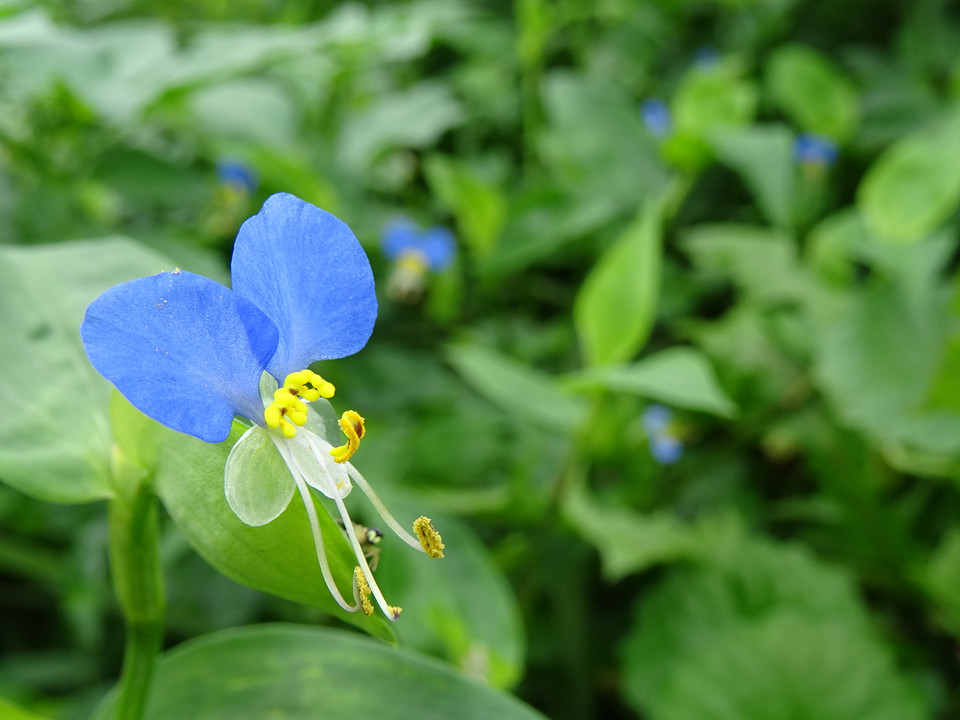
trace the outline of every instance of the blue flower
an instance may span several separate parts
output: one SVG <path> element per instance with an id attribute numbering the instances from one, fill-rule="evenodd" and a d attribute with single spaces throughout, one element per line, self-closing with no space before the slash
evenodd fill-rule
<path id="1" fill-rule="evenodd" d="M 343 503 L 354 479 L 387 521 L 409 544 L 441 557 L 442 544 L 425 517 L 416 522 L 417 540 L 403 530 L 349 460 L 364 434 L 364 420 L 353 410 L 344 412 L 338 424 L 348 438 L 344 446 L 333 448 L 316 413 L 310 415 L 307 403 L 323 403 L 335 393 L 334 386 L 307 368 L 312 362 L 348 356 L 360 350 L 370 337 L 378 310 L 369 260 L 351 230 L 336 217 L 287 193 L 270 196 L 259 213 L 242 224 L 236 241 L 231 266 L 233 289 L 189 272 L 176 270 L 124 283 L 105 291 L 88 307 L 80 332 L 89 360 L 135 407 L 164 425 L 211 443 L 226 440 L 236 414 L 255 423 L 234 446 L 225 470 L 225 491 L 232 510 L 248 525 L 264 525 L 279 516 L 298 488 L 310 518 L 320 564 L 333 597 L 347 610 L 373 610 L 366 595 L 372 590 L 385 613 L 395 619 L 400 610 L 385 604 Z M 355 606 L 343 600 L 330 574 L 308 485 L 335 500 L 359 563 L 355 577 Z M 293 482 L 279 485 L 267 501 L 247 491 L 249 484 L 258 482 L 238 459 L 273 443 L 289 469 Z"/>
<path id="2" fill-rule="evenodd" d="M 657 139 L 662 139 L 668 136 L 672 130 L 672 119 L 670 111 L 665 102 L 655 98 L 644 101 L 641 106 L 640 111 L 641 117 L 648 131 Z"/>
<path id="3" fill-rule="evenodd" d="M 452 232 L 445 227 L 435 226 L 422 231 L 408 218 L 397 218 L 386 224 L 381 237 L 381 250 L 388 259 L 399 262 L 406 256 L 419 255 L 428 270 L 435 272 L 443 271 L 451 264 L 456 254 L 456 241 Z"/>
<path id="4" fill-rule="evenodd" d="M 256 175 L 250 167 L 240 161 L 229 158 L 223 158 L 217 164 L 217 173 L 219 181 L 226 186 L 236 189 L 247 194 L 251 194 L 257 189 L 258 183 Z"/>
<path id="5" fill-rule="evenodd" d="M 676 430 L 672 411 L 667 407 L 657 404 L 652 404 L 645 409 L 642 416 L 642 424 L 648 436 L 651 454 L 656 461 L 661 464 L 671 464 L 679 460 L 683 453 L 683 444 Z"/>
<path id="6" fill-rule="evenodd" d="M 426 271 L 441 272 L 451 265 L 456 254 L 456 241 L 452 232 L 442 226 L 434 226 L 422 231 L 408 218 L 397 218 L 386 224 L 381 237 L 381 250 L 386 257 L 394 262 L 394 269 L 388 281 L 387 290 L 389 297 L 400 300 L 416 300 L 423 292 Z"/>
<path id="7" fill-rule="evenodd" d="M 797 137 L 794 146 L 794 159 L 803 166 L 810 166 L 824 168 L 832 166 L 838 158 L 838 149 L 836 144 L 828 138 L 809 133 L 803 133 Z"/>
<path id="8" fill-rule="evenodd" d="M 694 65 L 704 69 L 712 67 L 719 63 L 721 59 L 721 55 L 715 48 L 708 46 L 703 46 L 696 51 L 694 57 Z"/>

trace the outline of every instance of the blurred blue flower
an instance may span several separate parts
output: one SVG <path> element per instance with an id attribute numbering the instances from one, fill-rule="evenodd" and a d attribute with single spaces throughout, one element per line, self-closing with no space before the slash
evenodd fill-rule
<path id="1" fill-rule="evenodd" d="M 422 231 L 408 218 L 397 218 L 386 224 L 381 237 L 381 250 L 386 257 L 395 263 L 387 284 L 387 294 L 397 301 L 413 302 L 419 299 L 423 292 L 426 280 L 425 276 L 428 271 L 439 272 L 450 266 L 456 254 L 456 243 L 453 233 L 445 227 L 435 226 Z"/>
<path id="2" fill-rule="evenodd" d="M 721 58 L 720 54 L 715 48 L 708 46 L 700 47 L 695 53 L 694 58 L 694 65 L 701 67 L 709 67 L 719 62 Z"/>
<path id="3" fill-rule="evenodd" d="M 286 193 L 270 196 L 259 213 L 241 225 L 231 264 L 233 290 L 202 276 L 179 270 L 126 282 L 104 291 L 87 309 L 80 331 L 84 347 L 93 366 L 142 412 L 166 426 L 208 442 L 222 442 L 229 436 L 235 414 L 255 423 L 235 445 L 225 468 L 225 490 L 230 506 L 242 521 L 254 526 L 269 523 L 287 508 L 296 487 L 304 500 L 324 577 L 334 598 L 345 610 L 373 611 L 367 595 L 372 591 L 385 614 L 395 619 L 400 610 L 387 605 L 377 587 L 343 501 L 354 479 L 392 527 L 410 544 L 429 553 L 424 536 L 431 538 L 429 522 L 420 524 L 419 540 L 404 532 L 379 501 L 369 484 L 348 461 L 364 433 L 364 419 L 351 409 L 343 413 L 339 423 L 348 443 L 336 449 L 326 440 L 323 422 L 307 424 L 307 403 L 334 396 L 334 386 L 307 368 L 314 361 L 346 357 L 362 349 L 371 334 L 378 311 L 371 265 L 352 231 L 337 217 Z M 358 560 L 354 605 L 343 599 L 331 576 L 309 487 L 315 488 L 335 501 Z M 254 503 L 247 484 L 258 481 L 236 457 L 248 457 L 248 446 L 272 442 L 290 470 L 293 483 L 264 502 Z M 261 397 L 261 382 L 264 371 L 275 379 L 273 396 Z"/>
<path id="4" fill-rule="evenodd" d="M 226 186 L 251 194 L 257 189 L 258 181 L 256 175 L 248 165 L 236 159 L 224 158 L 217 162 L 217 173 L 219 181 Z"/>
<path id="5" fill-rule="evenodd" d="M 640 110 L 641 117 L 645 125 L 651 134 L 658 139 L 662 139 L 669 135 L 672 129 L 672 120 L 670 111 L 665 102 L 659 99 L 654 98 L 646 100 L 642 104 Z"/>
<path id="6" fill-rule="evenodd" d="M 450 266 L 456 254 L 456 239 L 449 229 L 439 226 L 434 226 L 422 231 L 408 218 L 395 218 L 386 225 L 381 236 L 381 250 L 387 258 L 396 262 L 413 255 L 418 255 L 428 271 L 439 272 Z"/>
<path id="7" fill-rule="evenodd" d="M 679 460 L 683 453 L 683 444 L 678 434 L 672 411 L 667 407 L 657 404 L 652 404 L 645 409 L 642 415 L 642 424 L 648 437 L 651 455 L 660 464 L 671 464 Z"/>
<path id="8" fill-rule="evenodd" d="M 834 164 L 838 156 L 838 149 L 836 144 L 828 138 L 809 133 L 802 133 L 796 139 L 794 146 L 794 158 L 800 165 L 826 168 Z"/>

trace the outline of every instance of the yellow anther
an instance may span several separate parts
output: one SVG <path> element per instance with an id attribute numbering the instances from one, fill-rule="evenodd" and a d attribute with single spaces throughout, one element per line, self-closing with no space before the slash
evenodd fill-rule
<path id="1" fill-rule="evenodd" d="M 402 611 L 402 607 L 396 606 L 388 606 L 389 611 L 391 616 L 391 619 L 396 620 L 398 619 Z"/>
<path id="2" fill-rule="evenodd" d="M 374 608 L 370 598 L 370 588 L 360 567 L 356 566 L 354 574 L 355 590 L 355 596 L 361 607 L 362 612 L 366 615 L 372 615 Z"/>
<path id="3" fill-rule="evenodd" d="M 401 253 L 396 262 L 398 267 L 411 272 L 422 274 L 429 268 L 429 261 L 426 255 L 422 251 L 408 249 Z"/>
<path id="4" fill-rule="evenodd" d="M 329 398 L 335 394 L 334 386 L 309 369 L 305 369 L 287 375 L 282 386 L 274 392 L 274 399 L 264 412 L 264 418 L 267 426 L 274 429 L 280 428 L 285 437 L 291 438 L 297 433 L 294 425 L 303 426 L 306 422 L 308 410 L 306 403 L 316 400 L 320 397 Z"/>
<path id="5" fill-rule="evenodd" d="M 348 410 L 343 413 L 339 421 L 340 426 L 347 438 L 346 444 L 330 450 L 330 454 L 337 463 L 343 463 L 350 459 L 359 448 L 360 440 L 365 434 L 364 419 L 358 413 L 352 410 Z"/>
<path id="6" fill-rule="evenodd" d="M 430 519 L 424 516 L 420 516 L 413 524 L 414 531 L 417 536 L 422 547 L 428 556 L 432 558 L 444 558 L 443 550 L 445 546 L 440 535 L 433 526 Z"/>

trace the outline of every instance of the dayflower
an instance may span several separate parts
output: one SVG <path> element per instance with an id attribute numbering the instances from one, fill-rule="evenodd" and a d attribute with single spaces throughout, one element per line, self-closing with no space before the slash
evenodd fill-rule
<path id="1" fill-rule="evenodd" d="M 645 409 L 642 415 L 642 423 L 648 437 L 651 455 L 660 464 L 671 464 L 679 460 L 683 452 L 683 445 L 673 418 L 673 412 L 668 408 L 658 404 L 652 404 Z"/>
<path id="2" fill-rule="evenodd" d="M 332 596 L 345 610 L 371 612 L 370 592 L 388 618 L 396 619 L 401 609 L 388 605 L 378 587 L 344 502 L 354 480 L 392 529 L 409 544 L 435 557 L 442 557 L 442 541 L 426 517 L 414 522 L 416 537 L 405 531 L 387 510 L 365 478 L 349 462 L 364 434 L 364 419 L 352 409 L 343 413 L 338 423 L 348 440 L 336 449 L 328 442 L 322 417 L 308 406 L 313 403 L 322 410 L 336 389 L 308 367 L 313 362 L 352 355 L 367 344 L 378 310 L 369 260 L 351 230 L 336 217 L 287 193 L 270 196 L 259 213 L 244 222 L 237 236 L 231 266 L 233 290 L 193 273 L 176 270 L 120 284 L 104 292 L 88 307 L 80 332 L 89 360 L 135 407 L 164 425 L 211 443 L 226 440 L 236 414 L 254 423 L 233 448 L 225 466 L 225 493 L 232 509 L 243 522 L 255 526 L 267 524 L 283 512 L 297 489 L 303 501 L 311 524 L 319 565 Z M 328 565 L 310 486 L 334 501 L 357 559 L 353 604 L 344 599 L 334 582 Z M 248 470 L 258 454 L 274 445 L 292 475 L 287 483 L 259 478 Z"/>
<path id="3" fill-rule="evenodd" d="M 223 185 L 248 195 L 253 193 L 257 189 L 258 183 L 256 175 L 250 167 L 241 161 L 230 158 L 223 158 L 217 162 L 217 173 L 218 179 Z"/>
<path id="4" fill-rule="evenodd" d="M 422 231 L 408 218 L 397 218 L 386 224 L 381 237 L 381 250 L 386 257 L 394 262 L 394 269 L 388 281 L 387 292 L 392 298 L 400 300 L 416 300 L 422 293 L 427 272 L 441 272 L 450 266 L 456 254 L 456 242 L 452 232 L 447 228 L 435 226 Z"/>
<path id="5" fill-rule="evenodd" d="M 672 132 L 672 119 L 670 111 L 666 103 L 662 100 L 656 98 L 652 98 L 643 102 L 640 109 L 640 115 L 648 131 L 657 139 L 664 139 Z"/>
<path id="6" fill-rule="evenodd" d="M 837 159 L 838 151 L 836 143 L 825 137 L 809 133 L 802 133 L 796 139 L 794 146 L 794 158 L 801 166 L 814 168 L 820 170 L 832 166 Z"/>

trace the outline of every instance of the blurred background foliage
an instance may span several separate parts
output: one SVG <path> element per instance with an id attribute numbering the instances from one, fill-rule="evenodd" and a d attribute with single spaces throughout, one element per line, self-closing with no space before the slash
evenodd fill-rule
<path id="1" fill-rule="evenodd" d="M 385 538 L 378 576 L 407 612 L 395 627 L 400 642 L 514 694 L 553 719 L 641 717 L 653 720 L 905 720 L 960 716 L 957 661 L 960 601 L 960 287 L 957 283 L 960 167 L 960 11 L 944 0 L 646 0 L 371 3 L 131 0 L 3 1 L 0 5 L 0 307 L 4 322 L 0 485 L 0 695 L 24 708 L 22 717 L 86 718 L 119 672 L 123 638 L 109 582 L 106 515 L 95 485 L 71 484 L 70 439 L 107 415 L 107 393 L 89 369 L 28 380 L 78 344 L 30 333 L 32 311 L 80 318 L 86 301 L 112 283 L 103 258 L 164 269 L 179 266 L 223 280 L 236 228 L 273 192 L 289 191 L 340 216 L 366 246 L 380 287 L 381 315 L 370 345 L 355 357 L 325 364 L 341 402 L 364 413 L 370 431 L 357 463 L 402 516 L 427 510 L 445 536 L 448 560 L 421 565 Z M 269 620 L 328 623 L 320 611 L 228 581 L 191 549 L 191 538 L 164 516 L 162 558 L 168 591 L 167 646 L 223 628 Z M 423 231 L 446 226 L 457 238 L 455 258 L 404 263 L 383 234 L 398 217 Z M 64 413 L 38 420 L 21 408 L 30 381 L 52 386 L 41 401 Z"/>

